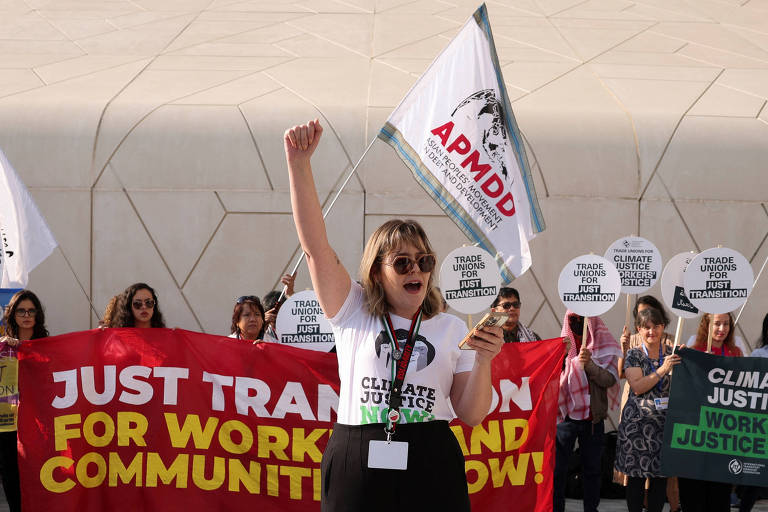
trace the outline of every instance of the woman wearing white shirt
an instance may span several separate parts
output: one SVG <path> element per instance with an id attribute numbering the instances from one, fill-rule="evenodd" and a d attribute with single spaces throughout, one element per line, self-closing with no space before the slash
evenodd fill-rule
<path id="1" fill-rule="evenodd" d="M 500 327 L 488 328 L 474 333 L 469 343 L 474 352 L 460 350 L 457 345 L 467 331 L 462 321 L 439 311 L 440 299 L 433 286 L 434 254 L 421 227 L 413 221 L 389 221 L 375 231 L 367 243 L 360 266 L 360 285 L 353 283 L 329 243 L 309 161 L 323 133 L 318 120 L 286 130 L 284 138 L 294 220 L 320 305 L 334 328 L 341 384 L 338 422 L 323 456 L 321 505 L 322 511 L 405 509 L 470 510 L 463 456 L 447 422 L 455 415 L 470 426 L 482 422 L 491 405 L 491 359 L 500 352 L 503 341 Z M 404 370 L 405 376 L 401 387 L 391 385 Z M 400 389 L 400 404 L 389 401 Z M 413 349 L 421 355 L 411 359 Z M 406 465 L 406 470 L 389 469 Z"/>

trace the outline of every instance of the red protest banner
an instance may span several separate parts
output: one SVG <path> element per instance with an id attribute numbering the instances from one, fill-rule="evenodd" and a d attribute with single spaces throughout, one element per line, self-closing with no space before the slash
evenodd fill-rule
<path id="1" fill-rule="evenodd" d="M 19 457 L 24 511 L 62 510 L 180 510 L 254 508 L 268 511 L 319 510 L 321 481 L 320 460 L 335 420 L 339 386 L 335 355 L 267 343 L 257 344 L 181 330 L 157 329 L 107 329 L 68 334 L 23 344 L 20 353 Z M 514 502 L 522 510 L 551 510 L 558 377 L 562 361 L 562 344 L 560 339 L 536 343 L 507 344 L 493 363 L 494 409 L 482 425 L 472 428 L 455 421 L 452 427 L 464 452 L 473 509 L 491 511 Z"/>
<path id="2" fill-rule="evenodd" d="M 18 428 L 23 507 L 25 511 L 72 510 L 231 510 L 253 508 L 258 502 L 260 510 L 303 511 L 320 506 L 320 458 L 328 439 L 338 400 L 338 375 L 335 355 L 270 344 L 257 344 L 180 330 L 158 329 L 110 329 L 63 335 L 25 344 L 20 352 L 20 414 Z"/>
<path id="3" fill-rule="evenodd" d="M 471 428 L 455 420 L 451 426 L 464 453 L 472 510 L 493 511 L 509 508 L 533 512 L 552 511 L 552 503 L 556 422 L 559 381 L 564 353 L 562 338 L 545 341 L 528 343 L 507 343 L 492 364 L 494 395 L 492 410 L 481 425 Z"/>

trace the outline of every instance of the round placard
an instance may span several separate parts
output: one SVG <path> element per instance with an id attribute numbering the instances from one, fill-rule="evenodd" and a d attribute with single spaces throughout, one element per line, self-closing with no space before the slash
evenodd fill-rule
<path id="1" fill-rule="evenodd" d="M 694 252 L 684 252 L 677 255 L 670 259 L 666 265 L 662 274 L 661 281 L 661 285 L 662 297 L 666 305 L 673 313 L 682 318 L 694 318 L 698 316 L 699 312 L 698 308 L 689 301 L 685 293 L 684 286 L 684 274 L 687 267 L 696 255 Z"/>
<path id="2" fill-rule="evenodd" d="M 614 264 L 619 273 L 622 285 L 621 292 L 628 294 L 639 294 L 651 288 L 660 276 L 662 268 L 662 261 L 660 253 L 653 243 L 644 238 L 636 236 L 631 236 L 617 239 L 608 249 L 605 254 L 605 258 Z"/>
<path id="3" fill-rule="evenodd" d="M 596 255 L 582 255 L 570 261 L 561 271 L 558 281 L 558 287 L 559 297 L 567 308 L 582 316 L 591 317 L 600 315 L 608 311 L 616 302 L 621 291 L 621 280 L 618 272 L 612 263 L 603 257 Z"/>
<path id="4" fill-rule="evenodd" d="M 280 308 L 276 322 L 276 332 L 280 343 L 313 350 L 328 352 L 334 345 L 334 337 L 330 323 L 325 317 L 314 291 L 308 290 L 293 294 Z"/>
<path id="5" fill-rule="evenodd" d="M 738 308 L 746 302 L 753 285 L 754 273 L 748 260 L 737 251 L 727 248 L 713 248 L 702 252 L 693 259 L 686 270 L 684 277 L 684 284 L 685 292 L 691 303 L 703 312 L 714 314 L 721 314 L 730 312 Z"/>
<path id="6" fill-rule="evenodd" d="M 441 290 L 446 301 L 451 308 L 465 314 L 474 314 L 488 309 L 493 301 L 497 297 L 501 283 L 501 276 L 497 265 L 492 255 L 480 247 L 469 246 L 455 249 L 443 260 L 440 270 L 440 282 Z"/>

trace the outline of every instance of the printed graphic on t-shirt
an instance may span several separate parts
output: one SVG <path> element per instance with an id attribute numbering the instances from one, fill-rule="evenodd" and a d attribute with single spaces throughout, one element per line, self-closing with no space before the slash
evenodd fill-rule
<path id="1" fill-rule="evenodd" d="M 435 348 L 426 338 L 421 335 L 417 334 L 408 368 L 408 372 L 419 371 L 430 365 L 435 356 Z M 383 329 L 378 335 L 375 342 L 375 346 L 376 354 L 379 359 L 384 359 L 385 366 L 388 370 L 392 359 L 391 350 L 391 345 L 389 342 L 389 337 Z M 408 331 L 404 329 L 395 329 L 395 333 L 400 351 L 404 349 L 407 339 Z"/>
<path id="2" fill-rule="evenodd" d="M 362 424 L 386 422 L 387 416 L 389 395 L 392 380 L 366 376 L 361 379 L 361 412 Z M 436 390 L 430 387 L 405 383 L 401 397 L 402 401 L 400 409 L 400 423 L 409 423 L 435 420 L 433 409 L 435 402 Z M 435 347 L 424 336 L 417 334 L 406 375 L 410 376 L 428 367 L 435 358 Z M 376 356 L 386 369 L 391 373 L 391 366 L 394 362 L 391 345 L 387 334 L 383 329 L 376 338 L 375 343 Z M 404 349 L 407 339 L 408 331 L 404 329 L 395 329 L 395 334 L 400 352 Z"/>

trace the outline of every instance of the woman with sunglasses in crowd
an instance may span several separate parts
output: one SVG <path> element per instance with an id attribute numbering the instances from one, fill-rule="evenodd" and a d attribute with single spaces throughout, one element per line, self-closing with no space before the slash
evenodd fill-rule
<path id="1" fill-rule="evenodd" d="M 143 283 L 135 283 L 127 288 L 121 295 L 117 303 L 116 309 L 114 313 L 114 317 L 111 323 L 111 327 L 161 328 L 165 327 L 163 316 L 159 308 L 157 296 L 154 289 L 147 284 Z"/>
<path id="2" fill-rule="evenodd" d="M 16 349 L 21 342 L 47 337 L 48 332 L 45 326 L 45 316 L 41 302 L 35 294 L 28 290 L 22 290 L 14 294 L 5 310 L 4 321 L 7 336 L 0 338 L 0 342 L 4 342 L 0 349 L 0 357 L 16 357 Z M 21 510 L 21 503 L 16 430 L 0 433 L 0 474 L 10 512 L 17 512 Z M 4 400 L 18 406 L 18 393 Z"/>
<path id="3" fill-rule="evenodd" d="M 482 422 L 491 405 L 491 360 L 500 352 L 503 342 L 501 328 L 493 327 L 474 332 L 468 343 L 473 350 L 459 350 L 458 345 L 466 333 L 466 325 L 458 318 L 439 312 L 441 301 L 433 286 L 435 255 L 421 226 L 413 221 L 390 220 L 378 228 L 367 241 L 360 266 L 360 284 L 353 282 L 329 243 L 309 161 L 324 131 L 317 120 L 286 130 L 284 140 L 289 173 L 292 210 L 301 245 L 305 253 L 314 289 L 324 312 L 333 326 L 341 381 L 338 420 L 323 456 L 321 503 L 322 511 L 378 509 L 402 509 L 470 510 L 463 455 L 447 423 L 456 415 L 469 426 Z"/>
<path id="4" fill-rule="evenodd" d="M 521 303 L 519 293 L 515 288 L 507 287 L 501 287 L 498 295 L 491 305 L 491 311 L 505 313 L 508 315 L 508 319 L 502 327 L 503 329 L 505 343 L 514 342 L 527 342 L 540 341 L 541 339 L 538 334 L 526 326 L 519 322 Z"/>
<path id="5" fill-rule="evenodd" d="M 231 324 L 231 333 L 228 337 L 245 340 L 254 341 L 261 341 L 263 337 L 265 325 L 264 318 L 264 309 L 259 298 L 255 296 L 241 296 L 236 301 L 233 312 Z"/>

